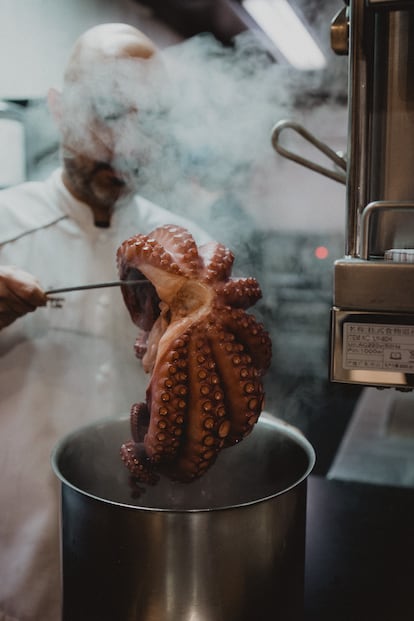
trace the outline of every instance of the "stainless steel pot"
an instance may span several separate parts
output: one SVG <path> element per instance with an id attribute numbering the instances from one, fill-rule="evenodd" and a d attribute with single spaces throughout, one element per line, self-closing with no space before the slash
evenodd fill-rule
<path id="1" fill-rule="evenodd" d="M 132 499 L 128 473 L 119 456 L 119 445 L 130 436 L 128 418 L 104 420 L 78 430 L 63 439 L 56 447 L 52 456 L 53 469 L 61 481 L 62 501 L 62 539 L 63 621 L 247 621 L 296 620 L 302 617 L 303 599 L 306 481 L 315 461 L 314 450 L 299 431 L 263 413 L 252 434 L 238 445 L 222 451 L 213 467 L 199 480 L 188 485 L 163 479 L 138 498 Z"/>

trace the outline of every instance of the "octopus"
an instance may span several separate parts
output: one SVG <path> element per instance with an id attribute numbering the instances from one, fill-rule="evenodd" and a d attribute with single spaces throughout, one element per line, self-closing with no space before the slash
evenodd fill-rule
<path id="1" fill-rule="evenodd" d="M 157 228 L 147 235 L 137 234 L 124 241 L 117 250 L 117 264 L 121 280 L 146 279 L 140 287 L 121 286 L 122 295 L 132 321 L 140 328 L 140 335 L 135 342 L 135 353 L 150 377 L 145 400 L 132 405 L 130 415 L 131 439 L 121 446 L 121 456 L 133 479 L 144 484 L 155 484 L 161 474 L 178 481 L 189 482 L 200 477 L 212 466 L 221 450 L 234 445 L 250 434 L 262 411 L 264 395 L 263 376 L 269 367 L 271 359 L 271 340 L 263 325 L 245 311 L 262 297 L 261 290 L 255 277 L 237 278 L 231 276 L 234 259 L 233 253 L 221 243 L 211 242 L 198 247 L 190 232 L 180 226 L 166 225 Z"/>

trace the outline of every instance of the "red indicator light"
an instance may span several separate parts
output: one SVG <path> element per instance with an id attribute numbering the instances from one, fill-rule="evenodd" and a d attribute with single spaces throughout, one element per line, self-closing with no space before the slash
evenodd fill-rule
<path id="1" fill-rule="evenodd" d="M 326 259 L 329 255 L 329 251 L 327 247 L 323 246 L 319 246 L 315 249 L 314 254 L 316 258 L 321 260 Z"/>

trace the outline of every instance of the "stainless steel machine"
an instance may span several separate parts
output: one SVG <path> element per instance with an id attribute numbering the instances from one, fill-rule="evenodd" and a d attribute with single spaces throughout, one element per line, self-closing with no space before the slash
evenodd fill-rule
<path id="1" fill-rule="evenodd" d="M 334 286 L 332 315 L 330 376 L 332 381 L 411 390 L 414 386 L 414 2 L 410 0 L 349 0 L 334 19 L 331 26 L 331 43 L 335 53 L 349 55 L 348 100 L 348 152 L 346 161 L 323 144 L 321 149 L 346 173 L 320 170 L 318 166 L 310 167 L 347 184 L 347 224 L 345 256 L 334 264 Z M 281 131 L 292 124 L 283 121 L 274 128 L 272 138 L 274 149 L 294 160 L 278 143 Z M 320 142 L 313 138 L 315 146 L 321 147 Z"/>

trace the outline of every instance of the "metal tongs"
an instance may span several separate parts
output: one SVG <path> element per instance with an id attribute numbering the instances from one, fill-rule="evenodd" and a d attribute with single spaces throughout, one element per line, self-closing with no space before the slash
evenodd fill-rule
<path id="1" fill-rule="evenodd" d="M 65 287 L 64 288 L 50 289 L 45 291 L 46 295 L 49 296 L 47 301 L 50 302 L 52 307 L 57 308 L 61 308 L 65 297 L 56 297 L 56 294 L 58 294 L 75 291 L 103 288 L 121 286 L 134 286 L 148 283 L 148 280 L 144 279 L 139 279 L 137 280 L 122 280 L 112 281 Z"/>

